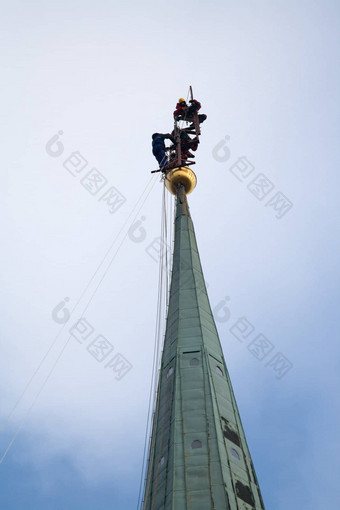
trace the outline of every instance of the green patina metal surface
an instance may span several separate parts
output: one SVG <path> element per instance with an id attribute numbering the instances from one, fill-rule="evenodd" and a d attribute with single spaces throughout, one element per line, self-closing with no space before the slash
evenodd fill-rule
<path id="1" fill-rule="evenodd" d="M 144 497 L 144 510 L 264 510 L 259 487 L 245 437 L 209 301 L 203 275 L 192 221 L 189 212 L 183 186 L 177 196 L 174 254 L 167 323 L 149 457 L 147 478 Z"/>

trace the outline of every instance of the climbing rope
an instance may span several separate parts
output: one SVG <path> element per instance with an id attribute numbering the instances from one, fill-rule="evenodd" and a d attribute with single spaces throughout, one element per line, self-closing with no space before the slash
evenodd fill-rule
<path id="1" fill-rule="evenodd" d="M 71 316 L 85 295 L 91 284 L 104 264 L 106 260 L 112 252 L 121 234 L 129 223 L 132 216 L 131 225 L 135 222 L 143 206 L 150 194 L 157 180 L 153 175 L 137 200 L 129 215 L 95 270 L 86 286 L 70 312 Z M 32 402 L 32 403 L 10 440 L 8 445 L 0 459 L 0 464 L 3 462 L 18 435 L 23 427 L 40 395 L 47 383 L 73 335 L 70 335 L 42 383 Z M 12 416 L 28 390 L 36 376 L 45 362 L 48 356 L 66 326 L 66 322 L 60 330 L 50 345 L 25 387 L 12 408 L 1 428 L 0 431 L 6 426 Z M 95 289 L 91 292 L 90 297 L 82 311 L 81 316 L 85 316 L 84 315 L 91 303 L 119 251 L 127 237 L 129 229 L 127 229 L 125 234 L 118 247 L 110 259 Z"/>
<path id="2" fill-rule="evenodd" d="M 148 445 L 151 445 L 153 419 L 157 398 L 157 391 L 159 379 L 159 374 L 161 362 L 161 354 L 164 337 L 164 326 L 168 305 L 169 293 L 170 271 L 169 248 L 171 249 L 171 244 L 169 247 L 169 239 L 172 239 L 173 226 L 171 222 L 172 196 L 167 192 L 164 182 L 163 185 L 162 207 L 161 222 L 161 244 L 159 265 L 158 290 L 156 319 L 151 380 L 148 402 L 148 408 L 146 428 L 144 440 L 144 444 L 141 475 L 137 506 L 137 510 L 141 509 L 143 504 L 142 493 L 144 488 L 146 492 L 147 472 L 148 466 L 147 457 Z"/>

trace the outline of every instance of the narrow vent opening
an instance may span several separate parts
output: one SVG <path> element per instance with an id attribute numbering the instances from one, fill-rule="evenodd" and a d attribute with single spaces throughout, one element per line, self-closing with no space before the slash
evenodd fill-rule
<path id="1" fill-rule="evenodd" d="M 241 499 L 246 503 L 250 505 L 254 505 L 254 500 L 252 492 L 249 486 L 247 486 L 243 484 L 239 481 L 237 481 L 236 484 L 236 490 L 237 496 Z"/>
<path id="2" fill-rule="evenodd" d="M 223 434 L 225 438 L 226 438 L 231 441 L 238 446 L 240 446 L 240 439 L 238 434 L 236 430 L 236 427 L 223 417 L 221 417 L 222 421 Z"/>

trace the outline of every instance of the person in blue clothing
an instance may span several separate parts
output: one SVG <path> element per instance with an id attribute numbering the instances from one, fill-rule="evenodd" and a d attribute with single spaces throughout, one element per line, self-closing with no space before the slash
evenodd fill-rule
<path id="1" fill-rule="evenodd" d="M 157 133 L 152 134 L 152 151 L 159 164 L 159 168 L 161 169 L 168 164 L 168 159 L 166 154 L 165 139 L 169 139 L 174 144 L 176 139 L 169 133 L 165 134 Z"/>

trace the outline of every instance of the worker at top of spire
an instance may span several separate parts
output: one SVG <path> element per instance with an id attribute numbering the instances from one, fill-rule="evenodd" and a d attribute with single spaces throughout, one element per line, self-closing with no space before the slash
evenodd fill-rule
<path id="1" fill-rule="evenodd" d="M 180 153 L 181 155 L 181 164 L 184 165 L 187 163 L 188 158 L 195 158 L 195 156 L 191 151 L 196 151 L 198 147 L 199 141 L 198 137 L 192 138 L 183 130 L 179 130 Z M 177 148 L 175 144 L 169 148 L 172 152 Z M 170 162 L 167 168 L 170 168 L 174 160 L 170 160 Z M 174 138 L 175 134 L 175 129 L 170 133 Z M 175 163 L 177 160 L 175 158 Z"/>
<path id="2" fill-rule="evenodd" d="M 161 169 L 168 164 L 168 159 L 166 155 L 165 139 L 169 139 L 174 144 L 176 141 L 174 137 L 169 133 L 165 134 L 157 133 L 152 134 L 152 151 L 159 164 L 159 168 Z"/>
<path id="3" fill-rule="evenodd" d="M 184 98 L 179 98 L 175 111 L 173 113 L 175 120 L 177 121 L 181 120 L 192 121 L 194 113 L 199 111 L 201 107 L 201 103 L 194 99 L 190 100 L 190 105 L 189 107 Z M 205 114 L 198 115 L 199 123 L 201 123 L 205 121 L 207 117 Z"/>

